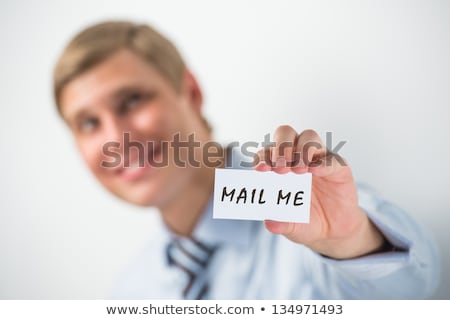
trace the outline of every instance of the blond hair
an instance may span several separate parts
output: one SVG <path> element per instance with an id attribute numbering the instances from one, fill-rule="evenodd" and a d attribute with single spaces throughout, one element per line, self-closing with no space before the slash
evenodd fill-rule
<path id="1" fill-rule="evenodd" d="M 166 38 L 154 29 L 147 25 L 139 24 L 123 21 L 108 21 L 91 26 L 81 32 L 72 39 L 63 52 L 56 64 L 54 71 L 54 97 L 59 111 L 60 109 L 60 99 L 63 88 L 73 79 L 94 66 L 101 62 L 120 49 L 128 49 L 139 55 L 158 70 L 161 74 L 173 87 L 178 92 L 180 92 L 183 75 L 186 68 L 185 63 L 175 46 Z"/>

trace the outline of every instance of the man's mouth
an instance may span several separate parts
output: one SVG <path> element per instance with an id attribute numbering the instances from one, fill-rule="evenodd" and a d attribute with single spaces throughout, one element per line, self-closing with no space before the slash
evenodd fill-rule
<path id="1" fill-rule="evenodd" d="M 127 181 L 136 181 L 140 179 L 145 176 L 148 172 L 155 171 L 156 168 L 150 164 L 157 162 L 160 157 L 161 153 L 161 147 L 157 145 L 153 150 L 149 151 L 147 156 L 137 154 L 133 154 L 133 156 L 129 156 L 129 161 L 126 162 L 124 161 L 122 166 L 116 169 L 115 173 L 120 179 Z"/>

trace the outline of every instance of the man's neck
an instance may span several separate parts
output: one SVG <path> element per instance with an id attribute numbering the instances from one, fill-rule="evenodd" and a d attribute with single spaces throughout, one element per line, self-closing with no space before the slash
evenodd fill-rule
<path id="1" fill-rule="evenodd" d="M 185 185 L 182 190 L 179 190 L 175 196 L 173 201 L 160 209 L 164 223 L 176 234 L 183 236 L 190 236 L 194 230 L 197 223 L 206 209 L 212 193 L 214 185 L 214 177 L 215 167 L 202 167 L 200 168 L 193 169 L 192 175 L 189 180 Z M 223 167 L 225 162 L 226 157 L 224 156 L 218 163 L 220 164 L 216 167 Z"/>

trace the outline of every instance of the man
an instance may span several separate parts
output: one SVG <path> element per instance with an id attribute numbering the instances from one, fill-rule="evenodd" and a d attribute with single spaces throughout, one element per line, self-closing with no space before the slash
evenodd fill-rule
<path id="1" fill-rule="evenodd" d="M 119 282 L 114 297 L 121 298 L 249 299 L 370 298 L 423 298 L 432 295 L 438 281 L 438 260 L 435 247 L 417 224 L 401 210 L 363 189 L 358 190 L 348 166 L 337 156 L 326 150 L 317 133 L 311 130 L 299 132 L 288 126 L 278 126 L 273 135 L 275 146 L 260 151 L 255 157 L 255 171 L 271 170 L 280 174 L 291 171 L 297 174 L 308 172 L 313 174 L 310 224 L 267 221 L 263 224 L 253 221 L 212 220 L 211 203 L 215 167 L 225 167 L 227 157 L 237 157 L 229 150 L 219 150 L 215 161 L 201 161 L 197 166 L 188 158 L 204 159 L 204 147 L 212 138 L 211 130 L 202 115 L 202 93 L 200 87 L 175 48 L 166 38 L 148 26 L 124 22 L 107 22 L 85 29 L 70 42 L 55 67 L 54 80 L 55 99 L 61 115 L 73 133 L 79 150 L 88 167 L 103 186 L 115 195 L 135 205 L 158 207 L 163 223 L 147 249 L 132 263 Z M 193 135 L 198 146 L 193 154 L 171 147 L 174 141 L 188 141 Z M 120 161 L 112 165 L 112 154 L 120 154 Z M 294 161 L 298 152 L 303 152 L 301 161 Z M 126 141 L 133 144 L 134 148 L 125 148 Z M 167 166 L 155 165 L 167 160 Z"/>

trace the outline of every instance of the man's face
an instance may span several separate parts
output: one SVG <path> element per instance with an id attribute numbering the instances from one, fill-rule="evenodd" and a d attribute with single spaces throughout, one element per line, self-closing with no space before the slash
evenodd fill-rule
<path id="1" fill-rule="evenodd" d="M 61 97 L 61 111 L 73 134 L 82 157 L 95 176 L 106 188 L 119 197 L 137 205 L 150 205 L 162 208 L 171 201 L 182 188 L 187 186 L 194 170 L 192 167 L 182 168 L 174 164 L 174 149 L 169 147 L 167 152 L 163 153 L 162 142 L 172 142 L 174 134 L 179 133 L 181 140 L 186 141 L 190 134 L 195 133 L 195 141 L 205 142 L 210 139 L 210 135 L 202 122 L 200 112 L 202 100 L 200 91 L 194 79 L 186 72 L 181 90 L 178 94 L 165 78 L 152 66 L 140 57 L 128 50 L 121 50 L 68 83 L 63 89 Z M 104 145 L 109 142 L 121 143 L 119 148 L 108 148 L 121 158 L 120 166 L 108 167 L 102 166 L 102 161 L 113 162 L 112 158 L 104 154 Z M 140 143 L 142 147 L 124 148 L 124 133 L 129 133 L 129 140 Z M 156 167 L 149 164 L 148 157 L 159 163 L 163 160 L 163 154 L 167 159 L 168 166 Z M 145 166 L 139 166 L 139 152 L 144 150 Z M 129 167 L 124 167 L 124 161 L 129 158 Z M 200 156 L 200 150 L 196 150 L 196 157 Z M 186 155 L 179 157 L 185 160 Z"/>

